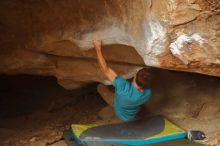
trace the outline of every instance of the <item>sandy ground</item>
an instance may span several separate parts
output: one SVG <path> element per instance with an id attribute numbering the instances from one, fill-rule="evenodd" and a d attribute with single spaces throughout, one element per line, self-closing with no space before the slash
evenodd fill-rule
<path id="1" fill-rule="evenodd" d="M 87 104 L 85 104 L 87 99 L 93 97 L 86 97 L 79 99 L 77 104 L 69 105 L 61 109 L 57 110 L 51 112 L 43 110 L 35 111 L 29 115 L 25 115 L 16 117 L 8 118 L 1 120 L 0 137 L 0 145 L 9 146 L 43 146 L 47 143 L 60 138 L 65 130 L 70 128 L 70 124 L 75 123 L 91 123 L 101 119 L 96 115 L 100 109 L 104 104 L 100 99 L 95 99 Z"/>
<path id="2" fill-rule="evenodd" d="M 85 92 L 85 88 L 79 90 L 69 91 L 65 90 L 57 84 L 55 79 L 53 78 L 35 77 L 37 78 L 21 76 L 17 78 L 8 79 L 6 76 L 0 77 L 1 83 L 0 89 L 1 93 L 0 100 L 1 108 L 0 117 L 0 146 L 43 146 L 47 143 L 57 139 L 61 137 L 64 131 L 69 128 L 72 123 L 92 123 L 101 119 L 96 114 L 106 105 L 102 99 L 101 99 L 96 91 L 96 85 L 92 85 L 92 87 L 87 87 Z"/>

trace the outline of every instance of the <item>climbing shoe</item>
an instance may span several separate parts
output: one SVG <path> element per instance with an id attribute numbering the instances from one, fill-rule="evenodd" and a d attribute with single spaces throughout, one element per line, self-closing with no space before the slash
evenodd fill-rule
<path id="1" fill-rule="evenodd" d="M 187 133 L 187 138 L 192 141 L 195 140 L 202 140 L 206 138 L 206 136 L 204 132 L 195 130 L 189 130 Z"/>

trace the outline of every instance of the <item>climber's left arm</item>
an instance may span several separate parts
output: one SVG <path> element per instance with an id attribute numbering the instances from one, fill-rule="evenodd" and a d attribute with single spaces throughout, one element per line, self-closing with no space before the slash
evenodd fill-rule
<path id="1" fill-rule="evenodd" d="M 113 81 L 117 75 L 114 70 L 109 67 L 106 62 L 102 53 L 101 46 L 101 40 L 99 40 L 97 35 L 96 33 L 93 37 L 93 43 L 96 50 L 97 56 L 97 57 L 99 64 L 101 70 L 108 79 L 108 81 L 109 79 L 112 83 Z"/>

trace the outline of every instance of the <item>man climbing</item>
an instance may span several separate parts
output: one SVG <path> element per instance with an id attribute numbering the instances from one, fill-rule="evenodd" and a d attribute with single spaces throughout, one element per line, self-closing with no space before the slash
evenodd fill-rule
<path id="1" fill-rule="evenodd" d="M 115 89 L 115 92 L 114 97 L 108 97 L 112 94 L 103 94 L 100 92 L 102 96 L 106 102 L 114 107 L 115 114 L 123 121 L 130 121 L 134 119 L 139 111 L 142 105 L 147 101 L 148 101 L 151 95 L 151 89 L 149 88 L 150 82 L 150 77 L 149 70 L 146 68 L 140 69 L 134 77 L 132 83 L 124 79 L 115 73 L 115 71 L 110 68 L 107 64 L 102 54 L 101 45 L 101 40 L 99 40 L 97 35 L 96 33 L 93 37 L 93 41 L 101 71 L 102 71 L 109 81 L 111 81 Z M 104 90 L 109 93 L 105 87 L 105 86 L 100 84 L 98 87 L 98 91 L 103 90 Z"/>

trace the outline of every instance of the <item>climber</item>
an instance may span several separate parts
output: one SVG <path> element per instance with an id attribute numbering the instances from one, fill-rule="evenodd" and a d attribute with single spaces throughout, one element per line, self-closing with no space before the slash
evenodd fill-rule
<path id="1" fill-rule="evenodd" d="M 115 73 L 115 71 L 110 68 L 107 64 L 102 54 L 101 45 L 101 40 L 99 40 L 98 35 L 94 33 L 93 38 L 93 43 L 96 50 L 98 60 L 100 68 L 103 73 L 107 78 L 113 85 L 115 89 L 115 93 L 112 92 L 108 94 L 103 94 L 100 92 L 105 101 L 110 105 L 114 107 L 114 109 L 115 113 L 120 120 L 125 121 L 129 121 L 134 120 L 141 107 L 144 103 L 148 101 L 151 95 L 150 82 L 150 76 L 149 69 L 145 68 L 143 68 L 137 72 L 133 79 L 132 83 L 124 79 L 120 76 Z M 106 93 L 111 91 L 101 84 L 98 87 L 98 91 L 103 90 L 105 90 Z M 111 96 L 113 97 L 108 97 Z"/>

